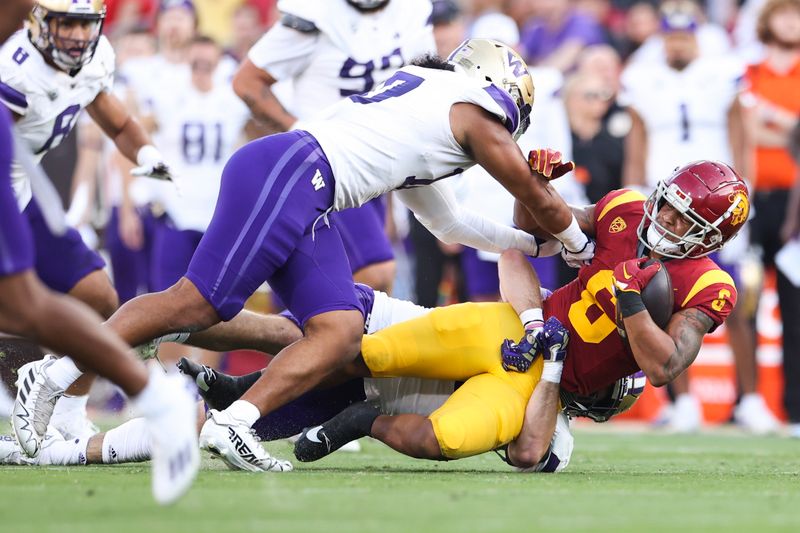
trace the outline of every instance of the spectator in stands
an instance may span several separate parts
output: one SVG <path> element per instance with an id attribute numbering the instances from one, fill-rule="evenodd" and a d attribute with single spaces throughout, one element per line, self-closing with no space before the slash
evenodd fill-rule
<path id="1" fill-rule="evenodd" d="M 753 102 L 753 129 L 756 147 L 755 158 L 754 193 L 751 197 L 756 214 L 751 227 L 751 239 L 762 247 L 764 266 L 773 266 L 775 254 L 782 245 L 780 231 L 787 214 L 787 203 L 791 190 L 797 181 L 798 167 L 787 150 L 791 132 L 797 125 L 800 114 L 800 11 L 800 0 L 768 0 L 760 14 L 757 23 L 757 34 L 765 49 L 765 60 L 749 67 L 746 76 Z M 781 315 L 784 322 L 783 333 L 783 367 L 785 383 L 784 402 L 789 418 L 792 436 L 800 437 L 800 288 L 794 286 L 781 271 L 777 271 L 777 288 Z"/>
<path id="2" fill-rule="evenodd" d="M 455 0 L 433 0 L 432 17 L 433 31 L 438 53 L 441 57 L 446 57 L 466 38 L 466 25 L 461 11 Z"/>
<path id="3" fill-rule="evenodd" d="M 659 30 L 660 21 L 657 9 L 655 3 L 648 0 L 639 0 L 629 7 L 625 16 L 624 33 L 618 40 L 617 45 L 621 55 L 625 60 L 632 55 L 649 38 L 657 34 Z"/>
<path id="4" fill-rule="evenodd" d="M 580 52 L 586 46 L 603 42 L 603 30 L 593 18 L 575 10 L 572 0 L 528 0 L 535 3 L 535 17 L 526 24 L 522 32 L 521 44 L 522 52 L 529 65 L 542 65 L 553 66 L 563 72 L 568 72 L 573 68 Z"/>

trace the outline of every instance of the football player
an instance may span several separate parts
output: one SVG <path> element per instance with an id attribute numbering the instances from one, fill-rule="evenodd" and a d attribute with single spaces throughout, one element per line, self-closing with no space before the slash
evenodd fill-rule
<path id="1" fill-rule="evenodd" d="M 303 129 L 256 140 L 237 151 L 226 166 L 214 216 L 192 259 L 186 276 L 167 291 L 138 297 L 124 305 L 107 323 L 130 343 L 142 344 L 170 332 L 197 331 L 234 318 L 259 285 L 266 281 L 304 326 L 304 338 L 283 350 L 256 385 L 225 411 L 214 411 L 203 429 L 202 446 L 213 449 L 233 466 L 258 465 L 271 457 L 251 439 L 250 427 L 259 418 L 314 387 L 358 355 L 364 321 L 337 229 L 324 223 L 328 213 L 358 206 L 388 191 L 397 190 L 397 195 L 435 235 L 447 242 L 458 242 L 494 252 L 516 247 L 530 255 L 561 252 L 570 262 L 587 262 L 593 256 L 593 247 L 569 209 L 546 181 L 570 171 L 573 165 L 547 149 L 538 153 L 533 172 L 513 139 L 528 127 L 533 85 L 525 64 L 511 48 L 491 40 L 468 40 L 445 61 L 428 56 L 418 65 L 403 68 L 375 90 L 343 100 Z M 491 221 L 459 207 L 445 179 L 456 174 L 479 162 L 529 209 L 557 240 L 542 251 L 532 235 Z M 246 456 L 237 451 L 247 447 L 258 453 Z"/>
<path id="2" fill-rule="evenodd" d="M 362 362 L 348 367 L 350 375 L 380 377 L 414 377 L 465 381 L 464 385 L 430 416 L 411 414 L 387 416 L 374 409 L 361 409 L 336 420 L 332 427 L 320 426 L 303 439 L 303 458 L 323 456 L 348 440 L 368 434 L 411 456 L 435 459 L 465 457 L 503 446 L 516 439 L 520 445 L 509 450 L 509 460 L 522 467 L 539 460 L 553 419 L 531 419 L 530 434 L 520 439 L 532 391 L 539 389 L 544 363 L 536 360 L 537 344 L 526 337 L 535 339 L 544 317 L 555 317 L 567 327 L 569 342 L 565 362 L 547 361 L 551 368 L 544 377 L 559 383 L 564 403 L 586 405 L 587 399 L 640 369 L 655 386 L 664 386 L 687 369 L 698 353 L 704 335 L 722 324 L 736 302 L 736 289 L 730 276 L 707 257 L 734 238 L 748 217 L 749 199 L 746 185 L 730 167 L 720 162 L 699 161 L 678 169 L 647 199 L 634 190 L 612 191 L 595 205 L 575 210 L 582 229 L 597 240 L 597 252 L 591 264 L 580 268 L 578 279 L 554 292 L 537 308 L 535 274 L 520 252 L 506 251 L 501 258 L 501 292 L 513 306 L 506 304 L 462 304 L 445 307 L 362 337 Z M 253 315 L 251 324 L 232 343 L 203 346 L 216 349 L 243 347 L 272 352 L 283 343 L 292 343 L 299 333 L 273 317 L 262 318 L 261 328 Z M 674 292 L 673 315 L 665 331 L 659 330 L 645 309 L 639 292 L 661 267 L 669 272 Z M 226 386 L 235 398 L 260 379 L 259 373 L 228 381 Z M 539 232 L 528 211 L 517 204 L 517 226 Z M 205 331 L 190 336 L 189 343 L 213 342 Z M 525 340 L 515 345 L 502 340 L 520 335 L 525 323 Z M 552 400 L 555 386 L 545 383 L 541 395 Z M 643 268 L 645 257 L 670 259 Z M 502 344 L 503 362 L 497 356 L 497 346 Z"/>
<path id="3" fill-rule="evenodd" d="M 62 142 L 70 132 L 84 108 L 129 160 L 139 165 L 138 174 L 166 179 L 170 177 L 169 169 L 141 125 L 130 116 L 116 97 L 110 93 L 114 72 L 114 55 L 110 45 L 101 33 L 106 9 L 103 1 L 42 0 L 34 4 L 26 27 L 10 37 L 0 50 L 0 102 L 11 111 L 15 125 L 15 131 L 38 160 Z M 62 235 L 55 235 L 47 225 L 36 199 L 32 197 L 30 181 L 20 166 L 14 163 L 12 182 L 19 206 L 29 223 L 35 244 L 35 268 L 40 279 L 53 290 L 70 295 L 86 303 L 105 318 L 109 317 L 117 307 L 117 295 L 103 268 L 105 264 L 98 254 L 85 245 L 77 231 L 70 228 Z M 76 396 L 64 400 L 73 407 L 63 411 L 66 419 L 59 425 L 73 435 L 97 430 L 85 417 L 85 405 L 91 380 L 89 375 L 68 391 Z"/>
<path id="4" fill-rule="evenodd" d="M 699 353 L 703 336 L 723 323 L 737 300 L 733 279 L 706 256 L 733 239 L 747 218 L 749 206 L 747 186 L 730 167 L 720 162 L 700 161 L 678 169 L 647 199 L 633 190 L 612 191 L 597 203 L 576 212 L 583 231 L 597 239 L 597 250 L 592 263 L 580 269 L 578 279 L 554 292 L 540 308 L 519 313 L 527 332 L 519 344 L 502 344 L 502 365 L 495 350 L 502 337 L 511 337 L 520 326 L 514 315 L 530 282 L 520 284 L 520 276 L 500 280 L 503 293 L 515 309 L 506 304 L 463 304 L 438 309 L 425 316 L 393 326 L 362 339 L 363 374 L 374 376 L 407 376 L 467 380 L 443 406 L 428 417 L 413 415 L 386 416 L 374 411 L 347 426 L 346 432 L 332 419 L 332 433 L 345 432 L 347 439 L 370 435 L 411 456 L 430 459 L 454 459 L 488 451 L 518 439 L 526 419 L 524 399 L 540 380 L 560 382 L 560 388 L 570 394 L 590 395 L 641 369 L 654 386 L 663 386 L 685 371 Z M 665 331 L 660 330 L 644 307 L 640 292 L 661 267 L 669 272 L 674 292 L 674 313 Z M 541 317 L 555 317 L 567 327 L 569 342 L 562 368 L 554 360 L 558 358 L 539 347 L 534 332 L 541 327 Z M 320 442 L 312 442 L 308 433 L 297 443 L 304 457 L 319 458 L 339 442 L 324 424 L 311 435 Z M 509 447 L 509 460 L 524 463 L 539 454 L 543 427 L 536 425 L 537 431 L 525 446 Z M 539 232 L 526 210 L 519 209 L 517 226 Z M 643 267 L 646 257 L 671 259 Z M 528 266 L 521 254 L 514 253 L 521 269 Z M 536 351 L 544 352 L 544 365 L 536 357 Z"/>
<path id="5" fill-rule="evenodd" d="M 32 234 L 28 221 L 20 214 L 11 184 L 13 150 L 11 113 L 0 105 L 0 329 L 36 340 L 42 344 L 73 354 L 76 360 L 119 385 L 133 400 L 135 407 L 144 417 L 153 440 L 153 492 L 159 503 L 170 503 L 182 495 L 191 485 L 199 465 L 199 455 L 196 449 L 196 429 L 185 419 L 192 414 L 192 398 L 179 378 L 168 378 L 159 371 L 148 374 L 146 368 L 134 358 L 129 349 L 118 337 L 100 326 L 99 317 L 83 304 L 47 289 L 36 276 Z M 42 362 L 31 363 L 19 369 L 18 390 L 23 399 L 40 411 L 51 411 L 55 398 L 50 391 L 60 386 L 49 379 L 41 379 L 42 373 L 53 361 L 49 358 Z M 15 412 L 13 419 L 14 429 L 21 447 L 27 455 L 36 456 L 41 452 L 41 443 L 36 430 L 44 432 L 47 422 L 23 412 Z M 31 1 L 9 0 L 0 5 L 0 46 L 19 27 L 23 16 L 32 8 Z M 26 150 L 25 146 L 18 146 L 16 150 Z M 3 95 L 9 95 L 5 85 Z"/>
<path id="6" fill-rule="evenodd" d="M 436 51 L 431 22 L 431 3 L 427 0 L 281 0 L 278 5 L 282 17 L 252 48 L 233 80 L 234 88 L 256 117 L 273 132 L 302 128 L 302 122 L 326 107 L 348 96 L 371 91 L 413 58 Z M 356 281 L 390 293 L 395 269 L 393 252 L 385 230 L 385 200 L 377 197 L 358 208 L 334 214 L 329 219 L 339 231 Z M 277 81 L 282 85 L 291 84 L 292 91 L 285 108 L 271 90 Z"/>

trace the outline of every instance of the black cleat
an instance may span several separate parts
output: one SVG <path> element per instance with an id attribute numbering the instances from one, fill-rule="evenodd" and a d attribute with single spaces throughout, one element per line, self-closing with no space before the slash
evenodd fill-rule
<path id="1" fill-rule="evenodd" d="M 194 362 L 183 356 L 176 365 L 181 373 L 192 378 L 198 386 L 198 392 L 209 407 L 218 410 L 224 410 L 241 397 L 261 376 L 261 372 L 255 372 L 242 376 L 231 376 L 208 367 Z"/>
<path id="2" fill-rule="evenodd" d="M 367 402 L 359 402 L 348 407 L 328 421 L 320 425 L 305 429 L 296 443 L 294 449 L 295 457 L 302 462 L 309 462 L 316 461 L 332 453 L 351 441 L 369 435 L 375 419 L 381 414 L 378 405 Z"/>

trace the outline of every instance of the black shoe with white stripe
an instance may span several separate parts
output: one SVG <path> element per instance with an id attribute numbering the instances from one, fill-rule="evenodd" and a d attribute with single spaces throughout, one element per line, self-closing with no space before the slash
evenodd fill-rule
<path id="1" fill-rule="evenodd" d="M 294 453 L 297 459 L 302 462 L 310 462 L 318 460 L 332 453 L 353 440 L 370 435 L 372 425 L 380 413 L 379 405 L 369 402 L 360 402 L 349 406 L 333 418 L 321 425 L 305 429 L 295 444 Z"/>
<path id="2" fill-rule="evenodd" d="M 23 365 L 18 371 L 17 388 L 17 393 L 12 412 L 12 426 L 18 442 L 25 453 L 31 457 L 37 457 L 57 400 L 65 393 L 47 378 L 46 371 L 57 359 L 51 355 L 47 355 L 44 359 Z"/>

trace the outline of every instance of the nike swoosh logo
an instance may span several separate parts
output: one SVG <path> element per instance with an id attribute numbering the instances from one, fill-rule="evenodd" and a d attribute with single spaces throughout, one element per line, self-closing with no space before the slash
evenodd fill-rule
<path id="1" fill-rule="evenodd" d="M 316 426 L 308 431 L 305 436 L 312 442 L 318 443 L 322 443 L 322 442 L 319 438 L 318 434 L 319 432 L 322 428 L 322 426 Z"/>
<path id="2" fill-rule="evenodd" d="M 623 264 L 623 275 L 626 280 L 628 280 L 632 279 L 632 276 L 627 273 L 626 264 Z"/>

